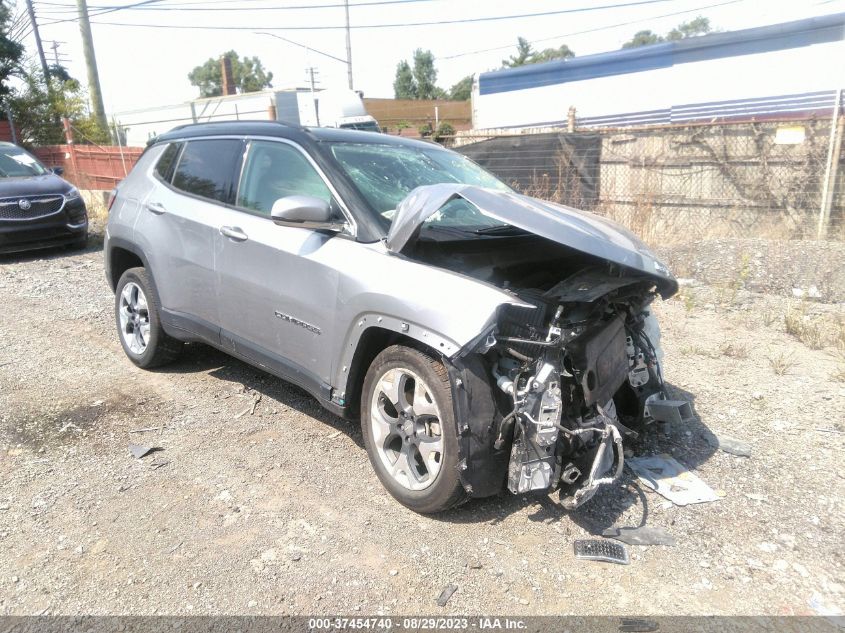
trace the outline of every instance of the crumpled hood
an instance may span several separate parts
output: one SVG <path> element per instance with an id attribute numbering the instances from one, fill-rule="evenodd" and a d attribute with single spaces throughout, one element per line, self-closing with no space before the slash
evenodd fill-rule
<path id="1" fill-rule="evenodd" d="M 667 298 L 677 291 L 677 283 L 667 268 L 642 241 L 625 228 L 612 221 L 588 212 L 514 193 L 468 185 L 444 183 L 417 187 L 398 205 L 386 241 L 386 246 L 391 252 L 399 253 L 415 241 L 424 222 L 452 199 L 460 197 L 477 207 L 483 215 L 548 239 L 573 249 L 654 276 L 662 297 Z"/>

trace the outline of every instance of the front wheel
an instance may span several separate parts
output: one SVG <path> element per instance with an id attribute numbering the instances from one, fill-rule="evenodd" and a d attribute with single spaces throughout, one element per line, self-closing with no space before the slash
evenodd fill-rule
<path id="1" fill-rule="evenodd" d="M 458 443 L 450 383 L 446 369 L 438 359 L 415 349 L 397 345 L 385 349 L 374 359 L 365 378 L 361 400 L 361 419 L 364 442 L 374 470 L 387 491 L 402 504 L 419 513 L 433 513 L 446 510 L 464 501 L 466 497 L 458 472 Z"/>

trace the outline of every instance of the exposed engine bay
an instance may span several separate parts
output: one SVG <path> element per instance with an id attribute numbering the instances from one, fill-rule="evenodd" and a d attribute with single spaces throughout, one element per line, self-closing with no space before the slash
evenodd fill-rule
<path id="1" fill-rule="evenodd" d="M 494 429 L 494 450 L 509 450 L 506 486 L 513 494 L 558 490 L 562 506 L 572 510 L 590 499 L 602 485 L 617 481 L 624 466 L 623 441 L 635 438 L 649 421 L 682 419 L 691 415 L 688 403 L 667 400 L 660 366 L 659 329 L 648 307 L 657 296 L 671 293 L 651 276 L 531 235 L 518 235 L 501 241 L 511 247 L 491 249 L 484 239 L 471 242 L 419 241 L 411 256 L 499 286 L 518 298 L 521 304 L 504 306 L 495 326 L 477 351 L 485 358 L 500 415 Z"/>

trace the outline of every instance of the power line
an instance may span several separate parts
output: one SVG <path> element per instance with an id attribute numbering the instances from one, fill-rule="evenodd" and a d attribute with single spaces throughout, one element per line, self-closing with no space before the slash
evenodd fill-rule
<path id="1" fill-rule="evenodd" d="M 745 0 L 726 0 L 728 1 L 702 6 L 697 8 L 669 13 L 635 20 L 578 31 L 530 41 L 529 43 L 534 44 L 567 37 L 571 37 L 640 23 L 699 11 L 707 9 L 747 1 Z M 495 47 L 464 52 L 446 56 L 438 56 L 437 61 L 448 60 L 466 56 L 502 50 L 507 50 L 513 48 L 515 44 L 511 44 Z"/>
<path id="2" fill-rule="evenodd" d="M 254 11 L 272 10 L 276 11 L 339 8 L 345 7 L 344 3 L 339 3 L 312 5 L 296 5 L 261 7 L 221 7 L 207 6 L 211 4 L 258 2 L 265 2 L 273 0 L 218 0 L 218 2 L 196 2 L 170 3 L 165 6 L 115 5 L 91 5 L 92 10 L 114 11 L 126 9 L 134 9 L 148 11 L 240 11 L 247 9 Z M 349 8 L 437 1 L 438 0 L 368 0 L 368 1 L 350 4 Z M 44 10 L 41 13 L 67 13 L 73 10 L 70 4 L 39 2 L 39 5 L 49 4 L 55 7 L 65 7 L 61 9 L 56 8 Z M 153 0 L 159 2 L 163 0 Z"/>
<path id="3" fill-rule="evenodd" d="M 415 22 L 353 25 L 349 28 L 355 29 L 371 29 L 428 26 L 496 21 L 549 16 L 645 5 L 668 2 L 673 0 L 639 0 L 637 1 L 595 6 L 530 13 L 447 20 L 440 20 L 424 22 Z M 199 30 L 254 30 L 331 30 L 346 29 L 347 25 L 295 26 L 278 27 L 256 26 L 228 26 L 182 25 L 139 23 L 131 23 L 96 21 L 98 25 Z M 155 2 L 162 0 L 145 0 L 144 4 Z M 47 24 L 54 24 L 70 20 L 58 20 Z M 128 5 L 122 8 L 128 8 L 135 5 Z"/>

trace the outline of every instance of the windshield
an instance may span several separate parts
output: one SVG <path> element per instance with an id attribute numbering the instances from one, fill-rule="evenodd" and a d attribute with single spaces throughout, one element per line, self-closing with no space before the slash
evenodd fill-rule
<path id="1" fill-rule="evenodd" d="M 20 148 L 14 147 L 4 147 L 0 149 L 0 177 L 8 178 L 17 177 L 29 177 L 42 175 L 48 173 L 48 170 L 34 157 Z"/>
<path id="2" fill-rule="evenodd" d="M 420 186 L 444 183 L 468 184 L 510 192 L 509 187 L 462 155 L 433 145 L 429 147 L 413 147 L 375 144 L 331 143 L 332 153 L 353 182 L 361 194 L 383 219 L 386 227 L 390 224 L 398 204 L 414 189 Z M 485 216 L 473 204 L 459 198 L 451 201 L 426 221 L 422 228 L 458 229 L 471 231 L 505 225 Z"/>

